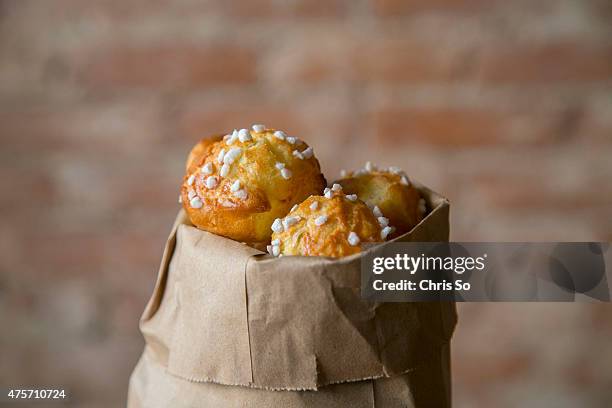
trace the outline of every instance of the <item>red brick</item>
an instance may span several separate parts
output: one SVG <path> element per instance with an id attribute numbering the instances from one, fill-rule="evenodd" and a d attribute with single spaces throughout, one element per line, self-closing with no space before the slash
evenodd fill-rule
<path id="1" fill-rule="evenodd" d="M 612 3 L 607 0 L 590 0 L 589 5 L 592 9 L 592 14 L 590 15 L 595 21 L 599 21 L 607 24 L 611 21 L 612 17 Z"/>
<path id="2" fill-rule="evenodd" d="M 90 54 L 81 55 L 76 62 L 79 77 L 87 85 L 101 88 L 110 87 L 118 89 L 136 87 L 169 88 L 173 89 L 199 87 L 221 84 L 238 84 L 242 85 L 252 83 L 256 80 L 256 70 L 257 62 L 256 55 L 253 51 L 243 47 L 229 44 L 214 46 L 204 46 L 162 45 L 146 47 L 125 47 L 119 46 L 98 50 Z"/>
<path id="3" fill-rule="evenodd" d="M 580 131 L 580 135 L 581 139 L 604 145 L 612 145 L 612 113 L 612 100 L 607 105 L 599 106 L 590 106 L 584 110 L 585 112 L 581 122 Z M 601 88 L 608 91 L 606 92 L 612 95 L 612 87 Z"/>
<path id="4" fill-rule="evenodd" d="M 129 101 L 123 97 L 121 100 L 109 100 L 102 102 L 60 103 L 39 101 L 34 107 L 31 103 L 23 107 L 0 105 L 0 135 L 7 142 L 2 153 L 19 154 L 27 154 L 29 158 L 51 151 L 59 152 L 64 151 L 78 152 L 82 154 L 94 152 L 98 155 L 137 152 L 150 149 L 162 142 L 162 117 L 159 103 L 136 99 Z"/>
<path id="5" fill-rule="evenodd" d="M 103 19 L 115 22 L 132 19 L 135 17 L 142 17 L 165 8 L 167 15 L 171 15 L 182 8 L 178 7 L 169 7 L 168 3 L 162 0 L 146 0 L 112 1 L 102 0 L 85 2 L 78 0 L 56 0 L 52 3 L 41 3 L 36 5 L 37 14 L 28 14 L 28 19 L 33 19 L 39 17 L 43 17 L 52 21 L 59 21 L 67 19 L 92 18 L 98 22 Z M 29 13 L 27 2 L 12 2 L 8 7 Z"/>
<path id="6" fill-rule="evenodd" d="M 483 11 L 499 3 L 495 0 L 400 0 L 371 0 L 373 9 L 377 15 L 387 17 L 394 17 L 408 15 L 421 12 L 437 11 L 446 12 Z"/>
<path id="7" fill-rule="evenodd" d="M 161 15 L 171 18 L 189 17 L 194 15 L 227 17 L 245 20 L 265 20 L 296 17 L 303 18 L 331 18 L 345 16 L 351 9 L 352 2 L 348 0 L 329 0 L 325 1 L 309 0 L 295 0 L 289 1 L 267 0 L 232 1 L 216 0 L 176 2 L 169 3 L 165 1 L 155 0 L 132 0 L 124 2 L 110 1 L 103 1 L 85 2 L 77 0 L 56 0 L 53 7 L 49 7 L 48 11 L 55 17 L 69 16 L 77 18 L 90 17 L 102 17 L 115 21 L 127 21 L 149 15 Z"/>
<path id="8" fill-rule="evenodd" d="M 557 43 L 534 45 L 527 44 L 515 45 L 501 44 L 484 49 L 480 58 L 478 71 L 478 79 L 485 82 L 526 84 L 524 83 L 539 84 L 555 82 L 574 82 L 607 81 L 612 80 L 612 45 L 594 45 L 575 43 Z"/>
<path id="9" fill-rule="evenodd" d="M 494 358 L 478 359 L 478 367 L 474 367 L 468 358 L 462 359 L 458 359 L 459 364 L 454 366 L 454 374 L 462 378 L 462 385 L 468 388 L 474 392 L 486 388 L 488 384 L 497 380 L 510 380 L 520 378 L 531 370 L 535 362 L 534 357 L 530 352 L 512 352 L 506 351 L 505 353 L 501 353 Z"/>
<path id="10" fill-rule="evenodd" d="M 490 108 L 443 108 L 396 108 L 380 109 L 370 114 L 376 137 L 379 141 L 392 145 L 412 143 L 442 147 L 459 147 L 482 146 L 500 144 L 524 143 L 531 144 L 552 142 L 563 132 L 558 129 L 563 120 L 565 114 L 557 112 L 544 112 L 537 113 L 497 110 Z"/>
<path id="11" fill-rule="evenodd" d="M 59 278 L 69 275 L 76 276 L 85 274 L 90 276 L 94 276 L 104 269 L 105 258 L 109 241 L 105 236 L 93 230 L 80 233 L 71 233 L 66 231 L 49 229 L 45 230 L 39 229 L 35 231 L 24 231 L 29 246 L 36 249 L 36 257 L 23 257 L 23 265 L 24 269 L 30 268 L 39 273 L 41 277 L 48 277 L 54 274 Z"/>
<path id="12" fill-rule="evenodd" d="M 347 15 L 352 8 L 353 1 L 349 0 L 330 0 L 326 1 L 310 0 L 301 0 L 296 2 L 295 1 L 294 12 L 296 16 L 307 17 L 342 17 Z M 273 3 L 278 4 L 278 1 Z"/>
<path id="13" fill-rule="evenodd" d="M 578 208 L 584 208 L 593 209 L 597 207 L 604 208 L 612 208 L 612 189 L 601 183 L 591 183 L 567 190 L 563 190 L 540 177 L 534 178 L 522 177 L 518 178 L 503 176 L 483 175 L 472 178 L 471 182 L 475 190 L 481 194 L 487 202 L 487 206 L 499 208 L 506 210 L 540 210 L 571 211 Z"/>
<path id="14" fill-rule="evenodd" d="M 138 212 L 142 215 L 152 212 L 163 212 L 167 211 L 174 212 L 173 208 L 178 208 L 178 186 L 183 175 L 184 167 L 178 163 L 171 168 L 150 169 L 146 176 L 150 182 L 142 182 L 142 174 L 134 168 L 129 168 L 130 172 L 121 167 L 114 177 L 124 177 L 123 181 L 116 181 L 113 189 L 114 195 L 112 204 L 120 212 Z M 140 163 L 142 168 L 153 167 L 150 163 L 163 163 L 164 158 L 160 156 L 159 160 L 154 159 L 150 161 Z M 172 158 L 182 156 L 173 154 Z"/>
<path id="15" fill-rule="evenodd" d="M 242 18 L 257 19 L 283 18 L 292 17 L 322 18 L 327 17 L 341 17 L 346 15 L 350 9 L 351 2 L 347 0 L 331 0 L 325 1 L 307 0 L 285 1 L 265 0 L 243 1 L 227 1 L 219 0 L 215 2 L 213 9 L 229 16 Z"/>
<path id="16" fill-rule="evenodd" d="M 353 78 L 358 81 L 374 81 L 392 84 L 400 82 L 445 82 L 467 78 L 473 70 L 474 63 L 471 50 L 461 46 L 445 46 L 439 42 L 424 40 L 419 42 L 410 39 L 398 40 L 380 39 L 382 40 L 372 40 L 353 48 L 349 69 Z"/>
<path id="17" fill-rule="evenodd" d="M 20 242 L 19 261 L 8 273 L 9 279 L 16 279 L 18 275 L 41 279 L 72 280 L 76 277 L 91 277 L 103 274 L 105 280 L 115 280 L 125 285 L 130 284 L 134 287 L 138 287 L 138 280 L 153 278 L 161 258 L 161 252 L 170 228 L 171 217 L 166 217 L 169 225 L 152 230 L 146 227 L 141 228 L 137 226 L 108 228 L 99 225 L 86 228 L 87 220 L 82 220 L 79 232 L 59 225 L 49 229 L 49 223 L 43 220 L 33 227 L 23 226 L 22 230 L 14 232 L 12 238 Z M 129 277 L 123 276 L 127 272 Z"/>
<path id="18" fill-rule="evenodd" d="M 107 252 L 108 256 L 107 265 L 113 269 L 132 269 L 131 274 L 134 274 L 131 278 L 123 277 L 119 274 L 115 275 L 125 282 L 133 282 L 143 278 L 137 274 L 145 274 L 147 278 L 154 277 L 159 263 L 161 259 L 160 249 L 163 249 L 169 230 L 168 225 L 151 231 L 143 229 L 122 229 L 115 234 L 112 241 L 107 244 Z M 179 207 L 177 204 L 176 213 Z"/>
<path id="19" fill-rule="evenodd" d="M 44 173 L 40 163 L 36 166 L 32 164 L 28 166 L 16 161 L 9 161 L 7 158 L 3 160 L 4 165 L 0 172 L 0 183 L 9 193 L 0 195 L 0 211 L 6 214 L 10 212 L 14 212 L 33 209 L 37 207 L 39 203 L 45 203 L 45 205 L 49 205 L 58 199 L 58 189 L 48 173 Z M 38 211 L 31 215 L 41 215 Z"/>
<path id="20" fill-rule="evenodd" d="M 354 76 L 352 59 L 358 60 L 363 57 L 355 45 L 355 39 L 348 36 L 342 30 L 334 29 L 327 29 L 323 30 L 316 30 L 303 36 L 297 36 L 268 56 L 262 64 L 263 79 L 271 83 L 277 83 L 281 82 L 285 85 L 292 86 L 299 84 L 318 85 L 324 83 L 339 83 L 346 82 Z"/>
<path id="21" fill-rule="evenodd" d="M 265 74 L 271 81 L 281 80 L 290 84 L 343 84 L 357 88 L 364 86 L 375 86 L 381 84 L 392 87 L 398 84 L 422 85 L 424 83 L 445 83 L 474 79 L 477 63 L 474 54 L 475 48 L 468 44 L 451 44 L 447 41 L 407 38 L 399 40 L 386 35 L 366 38 L 347 36 L 345 32 L 332 30 L 321 33 L 313 33 L 292 43 L 292 47 L 283 49 L 264 62 Z"/>

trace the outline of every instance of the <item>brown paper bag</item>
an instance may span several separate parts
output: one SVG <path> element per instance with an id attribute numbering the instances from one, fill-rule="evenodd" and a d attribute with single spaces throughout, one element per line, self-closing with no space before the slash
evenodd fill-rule
<path id="1" fill-rule="evenodd" d="M 340 259 L 313 257 L 272 257 L 246 245 L 194 228 L 181 210 L 168 239 L 154 292 L 141 319 L 140 327 L 146 341 L 145 350 L 130 379 L 128 407 L 443 407 L 450 406 L 450 339 L 456 323 L 455 305 L 451 303 L 374 303 L 360 298 L 360 261 L 363 253 Z M 412 231 L 396 239 L 400 241 L 448 241 L 448 200 L 419 185 L 431 211 Z"/>

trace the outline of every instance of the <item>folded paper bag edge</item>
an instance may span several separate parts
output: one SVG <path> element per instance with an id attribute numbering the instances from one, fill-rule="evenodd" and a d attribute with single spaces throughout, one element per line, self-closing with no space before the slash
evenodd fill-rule
<path id="1" fill-rule="evenodd" d="M 173 255 L 176 243 L 176 233 L 179 226 L 189 222 L 186 212 L 182 209 L 180 209 L 176 217 L 165 245 L 155 285 L 151 296 L 140 319 L 140 324 L 148 319 L 156 312 L 160 305 L 162 296 L 164 289 L 167 270 Z"/>
<path id="2" fill-rule="evenodd" d="M 370 407 L 395 407 L 399 406 L 430 407 L 450 407 L 450 388 L 444 384 L 440 384 L 437 371 L 447 366 L 441 362 L 438 366 L 420 367 L 404 375 L 388 379 L 375 379 L 345 384 L 335 384 L 329 387 L 323 387 L 316 391 L 294 390 L 279 392 L 272 390 L 262 390 L 239 386 L 234 387 L 208 383 L 191 382 L 168 374 L 163 366 L 151 358 L 145 349 L 130 379 L 128 394 L 128 408 L 146 407 L 150 408 L 173 407 L 227 406 L 229 400 L 235 405 L 249 407 L 272 406 L 281 406 L 291 408 L 319 407 L 323 406 L 336 408 L 349 406 Z"/>

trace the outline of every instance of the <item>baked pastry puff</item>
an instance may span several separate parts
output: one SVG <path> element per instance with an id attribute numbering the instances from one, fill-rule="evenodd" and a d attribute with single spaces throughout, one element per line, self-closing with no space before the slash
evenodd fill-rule
<path id="1" fill-rule="evenodd" d="M 192 223 L 201 229 L 255 246 L 270 242 L 271 226 L 275 219 L 285 215 L 291 207 L 313 194 L 320 194 L 326 183 L 312 149 L 298 138 L 290 136 L 279 130 L 269 129 L 262 125 L 253 125 L 252 129 L 235 130 L 227 135 L 202 140 L 191 150 L 186 165 L 187 169 L 181 189 L 181 201 Z"/>
<path id="2" fill-rule="evenodd" d="M 364 168 L 347 174 L 342 174 L 342 179 L 335 181 L 341 185 L 347 194 L 357 194 L 359 198 L 376 211 L 379 216 L 383 216 L 389 219 L 390 224 L 396 228 L 393 238 L 411 230 L 423 217 L 426 211 L 426 202 L 421 197 L 418 191 L 412 184 L 404 172 L 399 167 L 391 167 L 387 169 L 379 169 L 368 161 Z"/>
<path id="3" fill-rule="evenodd" d="M 303 202 L 295 206 L 286 217 L 276 219 L 271 227 L 273 231 L 271 245 L 268 246 L 268 252 L 274 256 L 289 255 L 343 257 L 360 252 L 364 243 L 383 242 L 393 230 L 385 217 L 377 218 L 371 209 L 354 194 L 345 195 L 340 184 L 334 184 L 331 189 L 326 188 L 323 196 L 310 196 Z"/>

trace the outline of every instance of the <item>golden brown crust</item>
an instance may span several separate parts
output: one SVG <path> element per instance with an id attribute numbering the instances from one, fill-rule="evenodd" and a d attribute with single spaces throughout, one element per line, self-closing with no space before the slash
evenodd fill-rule
<path id="1" fill-rule="evenodd" d="M 238 139 L 238 131 L 212 142 L 204 140 L 193 148 L 187 163 L 187 170 L 181 189 L 182 202 L 193 224 L 204 230 L 236 240 L 256 244 L 268 242 L 272 232 L 270 227 L 275 218 L 284 216 L 294 204 L 299 203 L 311 194 L 319 194 L 325 185 L 325 181 L 316 158 L 311 153 L 300 159 L 293 151 L 304 152 L 309 147 L 298 139 L 291 145 L 286 138 L 280 139 L 274 135 L 275 129 L 266 129 L 259 132 L 243 129 L 245 139 Z M 277 167 L 277 163 L 284 164 L 286 171 Z"/>
<path id="2" fill-rule="evenodd" d="M 272 234 L 272 244 L 268 250 L 273 254 L 312 256 L 343 257 L 360 252 L 364 243 L 379 242 L 383 241 L 381 234 L 381 227 L 370 209 L 362 201 L 349 199 L 340 191 L 334 192 L 330 191 L 327 196 L 311 196 L 292 210 L 288 216 L 283 219 L 284 226 Z M 358 242 L 349 238 L 351 234 L 358 237 Z M 287 220 L 293 218 L 294 225 L 288 225 Z"/>
<path id="3" fill-rule="evenodd" d="M 424 211 L 424 204 L 418 191 L 410 182 L 401 170 L 393 168 L 393 171 L 387 171 L 374 169 L 367 171 L 359 171 L 337 181 L 347 194 L 356 194 L 362 200 L 371 207 L 378 206 L 382 213 L 396 229 L 392 237 L 398 236 L 409 231 L 422 219 Z"/>
<path id="4" fill-rule="evenodd" d="M 223 135 L 214 135 L 212 136 L 201 140 L 190 150 L 186 163 L 186 172 L 191 174 L 194 170 L 194 166 L 196 166 L 200 158 L 209 154 L 211 150 L 214 143 L 223 139 Z"/>

